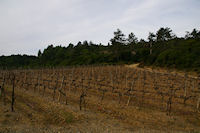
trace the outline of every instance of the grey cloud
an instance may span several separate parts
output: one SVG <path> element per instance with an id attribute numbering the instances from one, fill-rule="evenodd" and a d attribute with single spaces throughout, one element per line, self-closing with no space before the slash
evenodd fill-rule
<path id="1" fill-rule="evenodd" d="M 37 54 L 37 50 L 45 48 L 49 44 L 59 45 L 61 44 L 66 45 L 71 42 L 75 44 L 79 41 L 88 40 L 99 43 L 101 42 L 105 44 L 108 42 L 113 35 L 113 31 L 119 28 L 126 34 L 133 32 L 140 38 L 146 38 L 149 31 L 155 32 L 162 26 L 169 26 L 179 36 L 183 36 L 186 30 L 192 30 L 192 28 L 199 28 L 200 20 L 198 16 L 200 15 L 200 10 L 198 9 L 200 5 L 200 1 L 196 0 L 170 0 L 166 1 L 156 0 L 0 0 L 0 14 L 1 18 L 0 25 L 0 55 L 5 54 L 5 55 L 14 54 Z"/>

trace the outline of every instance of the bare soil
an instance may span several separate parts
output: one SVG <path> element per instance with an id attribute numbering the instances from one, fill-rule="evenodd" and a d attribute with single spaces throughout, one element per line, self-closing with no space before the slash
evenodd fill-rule
<path id="1" fill-rule="evenodd" d="M 127 109 L 124 107 L 119 108 L 115 107 L 111 110 L 104 108 L 100 108 L 92 109 L 92 105 L 88 105 L 85 111 L 80 111 L 78 105 L 72 102 L 67 105 L 53 101 L 49 96 L 42 97 L 41 94 L 30 91 L 21 90 L 17 89 L 15 94 L 16 96 L 16 100 L 14 108 L 16 110 L 13 112 L 10 111 L 10 100 L 9 95 L 11 94 L 11 90 L 7 88 L 6 106 L 3 103 L 1 99 L 0 106 L 0 132 L 4 133 L 24 133 L 28 132 L 33 133 L 40 132 L 44 133 L 81 132 L 191 132 L 200 131 L 198 127 L 199 123 L 194 124 L 189 121 L 189 119 L 182 118 L 181 116 L 168 116 L 163 112 L 156 111 L 150 110 L 134 107 Z"/>
<path id="2" fill-rule="evenodd" d="M 127 126 L 127 124 L 122 122 L 119 120 L 109 116 L 109 115 L 99 112 L 92 112 L 89 110 L 83 111 L 79 111 L 78 106 L 60 104 L 60 103 L 52 101 L 49 97 L 42 98 L 41 95 L 26 91 L 17 90 L 15 94 L 16 94 L 16 103 L 14 107 L 14 112 L 11 112 L 10 106 L 10 102 L 11 102 L 9 97 L 6 98 L 6 106 L 3 103 L 1 99 L 0 106 L 0 132 L 4 133 L 24 133 L 28 132 L 32 133 L 41 132 L 45 133 L 58 132 L 116 132 L 132 132 L 138 130 L 132 126 Z M 8 89 L 7 94 L 12 93 Z"/>
<path id="3" fill-rule="evenodd" d="M 69 76 L 69 72 L 66 71 L 65 75 L 68 75 L 63 88 L 63 92 L 65 92 L 65 96 L 59 96 L 58 87 L 56 81 L 57 77 L 53 77 L 51 81 L 51 85 L 48 85 L 49 75 L 53 70 L 43 70 L 43 80 L 39 75 L 36 83 L 33 79 L 32 72 L 23 76 L 23 73 L 18 73 L 19 80 L 23 85 L 18 84 L 15 89 L 15 97 L 14 112 L 11 112 L 11 91 L 10 81 L 8 80 L 5 88 L 6 92 L 6 100 L 5 105 L 2 98 L 0 96 L 0 133 L 49 133 L 66 133 L 70 132 L 83 133 L 87 132 L 91 133 L 108 132 L 118 133 L 139 132 L 154 132 L 152 133 L 169 132 L 188 132 L 195 133 L 200 132 L 200 112 L 194 110 L 196 107 L 196 97 L 189 99 L 184 106 L 181 96 L 185 93 L 183 88 L 176 93 L 177 97 L 173 97 L 172 111 L 170 115 L 167 114 L 166 108 L 168 97 L 168 95 L 163 98 L 158 95 L 154 89 L 152 73 L 148 73 L 148 71 L 156 71 L 157 75 L 155 80 L 160 87 L 160 91 L 164 91 L 169 89 L 169 85 L 173 83 L 175 87 L 184 83 L 184 78 L 172 75 L 168 84 L 168 77 L 159 74 L 159 72 L 168 73 L 167 71 L 148 68 L 139 68 L 137 63 L 123 68 L 109 68 L 94 69 L 97 74 L 88 79 L 85 78 L 83 83 L 80 82 L 83 77 L 91 77 L 86 74 L 82 75 L 79 73 L 86 70 L 77 69 L 73 72 L 75 73 L 73 78 Z M 126 95 L 125 79 L 129 76 L 130 78 L 127 82 L 132 83 L 133 78 L 139 76 L 135 83 L 135 90 L 129 93 L 131 97 L 130 104 L 127 105 L 128 95 Z M 185 82 L 187 85 L 187 95 L 190 96 L 197 95 L 195 86 L 193 90 L 192 88 L 196 84 L 191 84 L 193 80 L 189 78 Z M 80 111 L 79 106 L 81 93 L 85 86 L 88 90 L 85 98 L 86 104 L 86 108 L 84 108 Z M 113 70 L 118 70 L 118 74 L 113 74 L 112 79 L 116 76 L 115 85 L 112 85 L 108 69 Z M 142 73 L 144 70 L 146 74 L 146 80 L 142 80 Z M 143 94 L 141 88 L 149 90 L 145 92 L 144 98 L 141 98 Z M 62 75 L 64 71 L 58 71 L 57 74 Z M 128 68 L 134 68 L 133 74 L 131 69 L 123 70 Z M 103 84 L 106 86 L 99 87 L 99 84 Z M 55 94 L 53 88 L 57 87 Z M 145 87 L 143 86 L 143 81 L 145 81 Z M 112 91 L 112 87 L 114 87 L 115 91 Z M 104 95 L 102 90 L 106 90 Z M 62 81 L 59 80 L 59 86 Z M 37 84 L 37 88 L 33 86 Z M 41 73 L 39 70 L 37 74 Z M 67 98 L 67 105 L 65 102 Z M 139 72 L 135 70 L 141 70 Z M 177 73 L 183 75 L 185 74 Z M 24 76 L 26 80 L 24 81 Z M 46 90 L 44 89 L 46 85 Z"/>

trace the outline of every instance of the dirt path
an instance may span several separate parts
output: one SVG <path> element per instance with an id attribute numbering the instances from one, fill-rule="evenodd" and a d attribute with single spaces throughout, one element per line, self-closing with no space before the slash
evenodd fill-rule
<path id="1" fill-rule="evenodd" d="M 161 67 L 150 66 L 146 66 L 140 67 L 140 64 L 139 63 L 135 63 L 137 64 L 126 65 L 126 67 L 133 68 L 135 69 L 148 71 L 153 72 L 153 71 L 159 73 L 165 73 L 176 74 L 184 76 L 186 73 L 192 77 L 199 77 L 200 75 L 194 72 L 188 72 L 175 69 L 169 69 Z"/>

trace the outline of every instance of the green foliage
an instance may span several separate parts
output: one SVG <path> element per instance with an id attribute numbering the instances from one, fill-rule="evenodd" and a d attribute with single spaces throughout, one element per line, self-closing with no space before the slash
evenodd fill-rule
<path id="1" fill-rule="evenodd" d="M 127 40 L 128 42 L 128 44 L 134 44 L 138 43 L 138 40 L 134 33 L 130 33 L 128 36 Z"/>
<path id="2" fill-rule="evenodd" d="M 68 124 L 73 122 L 75 119 L 72 113 L 68 112 L 62 112 L 62 115 L 66 123 L 68 123 Z"/>
<path id="3" fill-rule="evenodd" d="M 1 56 L 0 59 L 0 68 L 6 69 L 9 68 L 27 68 L 35 66 L 37 64 L 38 58 L 34 56 L 22 55 L 13 55 L 9 56 Z"/>
<path id="4" fill-rule="evenodd" d="M 193 29 L 193 31 L 191 33 L 187 31 L 185 37 L 187 39 L 191 38 L 196 39 L 200 39 L 200 31 L 196 30 L 198 29 Z"/>
<path id="5" fill-rule="evenodd" d="M 7 68 L 19 68 L 50 67 L 61 66 L 80 65 L 103 64 L 127 64 L 140 62 L 144 65 L 151 65 L 164 67 L 168 67 L 180 69 L 190 70 L 200 72 L 200 31 L 195 29 L 190 33 L 188 31 L 185 38 L 175 38 L 170 28 L 160 28 L 156 34 L 150 32 L 148 38 L 148 42 L 144 40 L 138 41 L 136 36 L 132 33 L 129 34 L 128 38 L 125 38 L 125 35 L 118 29 L 115 33 L 114 31 L 114 36 L 111 40 L 111 44 L 106 46 L 101 44 L 95 44 L 91 42 L 83 41 L 85 42 L 78 42 L 77 45 L 70 44 L 66 47 L 49 45 L 42 53 L 39 49 L 38 56 L 18 55 L 4 56 L 0 56 L 0 68 L 6 69 Z M 150 55 L 150 49 L 152 50 Z"/>
<path id="6" fill-rule="evenodd" d="M 171 29 L 167 27 L 165 28 L 161 28 L 157 31 L 156 35 L 157 37 L 157 41 L 165 41 L 175 38 L 175 35 L 173 34 Z"/>

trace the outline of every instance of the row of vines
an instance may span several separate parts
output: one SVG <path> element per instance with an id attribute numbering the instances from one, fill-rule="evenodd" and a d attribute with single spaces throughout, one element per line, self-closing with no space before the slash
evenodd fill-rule
<path id="1" fill-rule="evenodd" d="M 134 106 L 157 109 L 164 111 L 168 114 L 172 112 L 185 112 L 198 113 L 200 109 L 200 78 L 196 77 L 191 77 L 186 74 L 184 76 L 172 73 L 163 73 L 154 71 L 150 71 L 122 66 L 89 66 L 85 67 L 72 67 L 56 69 L 48 69 L 26 70 L 4 70 L 0 71 L 0 91 L 1 99 L 5 99 L 6 93 L 5 85 L 12 85 L 12 109 L 13 107 L 15 98 L 14 93 L 15 88 L 18 89 L 23 89 L 41 94 L 43 96 L 50 96 L 54 101 L 58 101 L 62 103 L 69 104 L 73 100 L 78 103 L 81 111 L 83 107 L 87 109 L 87 103 L 91 102 L 94 104 L 100 104 L 102 103 L 111 105 L 126 106 Z"/>

